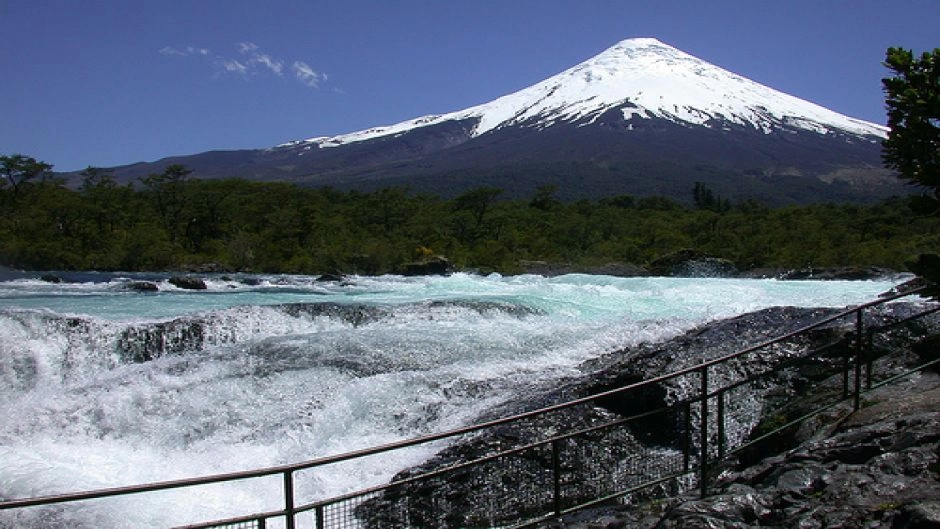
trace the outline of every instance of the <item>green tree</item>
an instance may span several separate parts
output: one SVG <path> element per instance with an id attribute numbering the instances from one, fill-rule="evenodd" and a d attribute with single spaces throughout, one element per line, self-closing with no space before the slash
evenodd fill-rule
<path id="1" fill-rule="evenodd" d="M 17 194 L 22 184 L 27 181 L 40 176 L 52 169 L 52 165 L 37 160 L 33 158 L 20 154 L 7 155 L 0 156 L 0 182 L 4 186 L 9 185 L 15 195 Z"/>
<path id="2" fill-rule="evenodd" d="M 561 203 L 556 197 L 558 186 L 554 184 L 546 184 L 537 188 L 533 197 L 529 202 L 529 206 L 540 210 L 547 211 L 561 204 Z"/>
<path id="3" fill-rule="evenodd" d="M 141 182 L 152 192 L 155 206 L 171 242 L 175 243 L 181 230 L 180 224 L 182 215 L 186 205 L 186 187 L 191 171 L 179 164 L 171 164 L 162 173 L 149 175 L 141 178 Z"/>
<path id="4" fill-rule="evenodd" d="M 453 225 L 459 239 L 472 244 L 484 236 L 486 231 L 485 221 L 487 213 L 491 210 L 502 190 L 497 188 L 482 186 L 467 191 L 453 200 L 454 208 L 457 213 L 452 220 Z"/>
<path id="5" fill-rule="evenodd" d="M 936 48 L 931 52 L 925 52 L 918 58 L 909 50 L 891 47 L 887 50 L 885 64 L 895 75 L 883 79 L 890 132 L 887 139 L 883 142 L 884 150 L 883 158 L 886 166 L 897 170 L 902 178 L 912 183 L 932 189 L 934 206 L 940 214 L 940 48 Z"/>
<path id="6" fill-rule="evenodd" d="M 940 48 L 936 48 L 931 52 L 924 52 L 917 58 L 911 50 L 892 47 L 887 50 L 885 65 L 893 72 L 894 76 L 883 79 L 888 115 L 889 136 L 884 142 L 884 161 L 887 167 L 898 170 L 901 178 L 932 190 L 933 197 L 923 197 L 935 216 L 940 216 Z M 917 261 L 908 265 L 911 270 L 933 283 L 931 293 L 935 298 L 940 296 L 940 257 L 935 254 L 921 255 Z"/>

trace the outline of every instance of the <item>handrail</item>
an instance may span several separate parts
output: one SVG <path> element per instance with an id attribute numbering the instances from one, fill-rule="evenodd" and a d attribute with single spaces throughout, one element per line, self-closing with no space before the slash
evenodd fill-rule
<path id="1" fill-rule="evenodd" d="M 919 293 L 924 289 L 918 288 L 848 308 L 787 333 L 735 352 L 724 355 L 675 371 L 623 386 L 533 410 L 454 429 L 305 461 L 241 471 L 135 485 L 11 500 L 0 501 L 0 511 L 20 508 L 79 501 L 204 485 L 280 475 L 285 477 L 285 505 L 282 509 L 214 522 L 210 525 L 194 525 L 186 527 L 209 527 L 280 516 L 286 517 L 288 529 L 293 528 L 293 514 L 327 505 L 368 492 L 379 491 L 409 481 L 405 480 L 341 496 L 299 505 L 294 505 L 292 479 L 293 472 L 328 465 L 468 434 L 570 408 L 695 373 L 701 377 L 701 394 L 691 401 L 701 402 L 703 421 L 700 433 L 703 446 L 708 442 L 704 419 L 709 413 L 706 406 L 709 399 L 719 396 L 719 414 L 723 413 L 723 393 L 739 384 L 735 383 L 712 391 L 708 390 L 708 371 L 710 367 L 725 363 L 820 328 L 853 314 L 857 316 L 857 331 L 861 332 L 861 315 L 864 310 Z M 542 440 L 502 452 L 493 457 L 584 433 L 580 431 Z M 700 463 L 704 492 L 707 457 L 703 457 Z M 458 464 L 454 468 L 467 466 L 492 458 L 488 456 L 479 460 Z M 632 417 L 614 421 L 618 423 L 637 418 Z M 934 313 L 940 309 L 935 307 L 924 314 Z M 662 411 L 655 410 L 641 415 Z"/>

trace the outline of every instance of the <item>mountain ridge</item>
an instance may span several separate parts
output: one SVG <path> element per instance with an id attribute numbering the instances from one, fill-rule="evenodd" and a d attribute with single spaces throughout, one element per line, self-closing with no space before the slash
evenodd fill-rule
<path id="1" fill-rule="evenodd" d="M 507 197 L 527 197 L 541 186 L 555 185 L 564 199 L 593 198 L 615 194 L 661 194 L 686 201 L 695 182 L 703 182 L 722 195 L 737 200 L 755 199 L 771 204 L 835 201 L 870 202 L 906 191 L 893 174 L 881 166 L 881 145 L 888 128 L 847 116 L 762 85 L 651 38 L 625 39 L 599 54 L 545 80 L 485 103 L 450 113 L 427 115 L 393 124 L 334 136 L 322 136 L 254 150 L 216 151 L 115 168 L 118 180 L 131 181 L 176 163 L 186 165 L 199 178 L 237 177 L 369 191 L 405 185 L 415 191 L 452 196 L 481 185 L 503 188 Z"/>
<path id="2" fill-rule="evenodd" d="M 277 147 L 310 144 L 327 147 L 399 133 L 444 121 L 474 118 L 481 119 L 472 136 L 478 136 L 502 126 L 522 123 L 555 110 L 555 120 L 572 121 L 586 117 L 596 117 L 615 106 L 626 106 L 625 116 L 658 117 L 699 124 L 722 118 L 738 124 L 750 124 L 767 132 L 774 120 L 808 130 L 824 131 L 826 122 L 857 135 L 886 138 L 887 127 L 846 116 L 812 103 L 766 87 L 737 74 L 713 65 L 652 38 L 635 38 L 623 40 L 592 58 L 536 84 L 486 103 L 451 113 L 427 115 L 393 124 L 335 136 L 323 136 L 283 144 Z M 777 101 L 791 115 L 760 112 L 760 99 Z M 665 99 L 664 93 L 668 94 L 674 113 L 667 112 L 654 98 Z M 729 94 L 737 95 L 737 109 L 726 100 Z M 683 86 L 677 91 L 673 85 L 681 79 Z M 718 99 L 712 94 L 723 94 Z M 568 113 L 557 112 L 568 108 Z M 787 117 L 796 118 L 787 123 Z"/>

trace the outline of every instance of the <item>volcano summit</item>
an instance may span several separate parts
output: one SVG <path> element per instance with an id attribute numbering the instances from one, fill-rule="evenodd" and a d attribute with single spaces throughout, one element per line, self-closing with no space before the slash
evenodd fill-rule
<path id="1" fill-rule="evenodd" d="M 537 84 L 483 104 L 455 112 L 427 116 L 347 134 L 296 141 L 266 149 L 209 152 L 116 168 L 116 176 L 127 181 L 156 172 L 173 163 L 184 164 L 200 178 L 236 177 L 365 190 L 405 185 L 414 191 L 450 196 L 481 185 L 504 189 L 505 196 L 526 197 L 543 185 L 556 185 L 559 197 L 570 199 L 619 195 L 663 195 L 687 201 L 695 182 L 701 182 L 723 196 L 738 200 L 755 199 L 770 204 L 803 203 L 822 201 L 868 201 L 905 192 L 892 173 L 881 167 L 881 142 L 887 135 L 886 127 L 852 118 L 762 85 L 651 38 L 626 39 L 594 57 Z"/>

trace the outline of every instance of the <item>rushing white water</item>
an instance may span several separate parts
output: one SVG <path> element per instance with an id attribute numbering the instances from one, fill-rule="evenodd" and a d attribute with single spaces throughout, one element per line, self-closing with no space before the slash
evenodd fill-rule
<path id="1" fill-rule="evenodd" d="M 868 301 L 893 286 L 893 282 L 783 282 L 771 280 L 627 278 L 588 275 L 486 277 L 458 274 L 447 278 L 353 277 L 346 283 L 318 283 L 307 277 L 267 277 L 250 285 L 232 279 L 211 279 L 207 291 L 185 291 L 159 281 L 160 292 L 143 294 L 126 289 L 128 278 L 93 276 L 93 282 L 53 284 L 23 278 L 0 283 L 0 498 L 12 499 L 204 475 L 306 460 L 472 423 L 481 412 L 524 391 L 530 384 L 574 373 L 582 361 L 625 346 L 667 338 L 702 323 L 775 305 L 842 306 Z M 279 477 L 203 488 L 87 502 L 63 507 L 0 511 L 0 527 L 165 527 L 282 507 Z M 432 454 L 437 447 L 429 446 L 298 475 L 298 500 L 309 501 L 380 483 Z"/>

